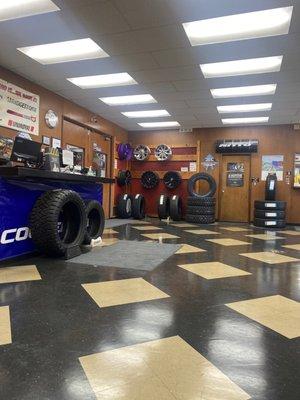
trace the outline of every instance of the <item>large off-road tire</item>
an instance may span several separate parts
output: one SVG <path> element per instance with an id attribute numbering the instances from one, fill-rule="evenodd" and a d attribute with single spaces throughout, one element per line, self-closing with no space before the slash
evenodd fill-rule
<path id="1" fill-rule="evenodd" d="M 215 206 L 187 206 L 186 214 L 201 215 L 215 215 Z"/>
<path id="2" fill-rule="evenodd" d="M 158 216 L 160 220 L 168 218 L 170 214 L 170 201 L 169 196 L 162 194 L 159 196 L 158 203 Z"/>
<path id="3" fill-rule="evenodd" d="M 132 197 L 128 194 L 123 194 L 125 195 L 121 195 L 118 201 L 117 210 L 117 214 L 119 218 L 127 219 L 132 217 Z"/>
<path id="4" fill-rule="evenodd" d="M 192 176 L 188 181 L 188 192 L 191 197 L 195 197 L 202 198 L 211 197 L 215 194 L 216 190 L 216 182 L 214 178 L 210 175 L 206 173 L 197 173 Z M 200 194 L 195 191 L 195 185 L 198 180 L 205 180 L 209 185 L 209 190 L 208 192 L 204 194 Z"/>
<path id="5" fill-rule="evenodd" d="M 134 196 L 132 206 L 132 215 L 134 219 L 136 219 L 141 220 L 145 218 L 145 199 L 143 195 L 139 194 L 138 194 Z"/>
<path id="6" fill-rule="evenodd" d="M 89 245 L 93 239 L 96 239 L 102 236 L 104 230 L 105 218 L 104 211 L 102 205 L 97 201 L 92 200 L 87 202 L 86 203 L 87 225 L 85 234 L 83 242 L 84 245 Z"/>
<path id="7" fill-rule="evenodd" d="M 173 195 L 170 199 L 170 218 L 174 221 L 180 221 L 182 218 L 182 201 L 181 197 L 177 196 L 178 195 Z"/>
<path id="8" fill-rule="evenodd" d="M 201 198 L 195 197 L 188 197 L 187 201 L 187 205 L 190 206 L 212 206 L 216 204 L 216 199 L 212 197 Z"/>
<path id="9" fill-rule="evenodd" d="M 255 201 L 254 203 L 254 207 L 255 209 L 266 210 L 279 210 L 284 211 L 286 208 L 286 202 L 282 201 Z"/>
<path id="10" fill-rule="evenodd" d="M 38 250 L 46 255 L 55 257 L 64 256 L 68 249 L 82 244 L 86 230 L 87 223 L 87 219 L 84 202 L 78 194 L 74 191 L 57 189 L 46 192 L 39 197 L 32 210 L 30 217 L 30 226 L 32 238 Z"/>
<path id="11" fill-rule="evenodd" d="M 199 224 L 211 224 L 215 222 L 215 216 L 213 215 L 200 215 L 186 214 L 185 220 L 188 222 Z"/>

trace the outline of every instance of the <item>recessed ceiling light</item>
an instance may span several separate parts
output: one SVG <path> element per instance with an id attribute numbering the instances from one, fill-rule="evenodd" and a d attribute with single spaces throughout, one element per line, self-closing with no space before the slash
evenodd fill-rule
<path id="1" fill-rule="evenodd" d="M 89 38 L 74 40 L 34 46 L 19 48 L 17 49 L 29 57 L 44 65 L 74 61 L 107 57 L 110 56 L 96 44 L 93 40 Z"/>
<path id="2" fill-rule="evenodd" d="M 246 13 L 227 16 L 184 23 L 183 26 L 192 46 L 202 45 L 232 41 L 288 34 L 293 10 L 293 6 Z"/>
<path id="3" fill-rule="evenodd" d="M 157 103 L 157 101 L 149 94 L 144 94 L 140 95 L 136 95 L 120 96 L 108 97 L 98 98 L 102 101 L 107 104 L 112 106 L 123 105 L 145 104 L 148 103 Z"/>
<path id="4" fill-rule="evenodd" d="M 248 59 L 204 64 L 201 64 L 200 67 L 205 78 L 227 77 L 228 76 L 245 75 L 265 73 L 275 72 L 280 71 L 283 56 L 276 56 L 272 57 L 268 57 Z"/>
<path id="5" fill-rule="evenodd" d="M 211 93 L 214 99 L 215 98 L 220 98 L 243 97 L 253 96 L 268 95 L 272 95 L 274 94 L 276 90 L 277 84 L 269 84 L 265 85 L 259 85 L 251 86 L 235 87 L 215 89 L 211 89 Z"/>
<path id="6" fill-rule="evenodd" d="M 171 127 L 177 127 L 181 125 L 176 121 L 167 121 L 165 122 L 153 122 L 137 123 L 142 127 L 147 128 L 151 128 L 166 127 L 164 128 Z"/>
<path id="7" fill-rule="evenodd" d="M 234 118 L 222 119 L 222 123 L 225 125 L 230 124 L 242 124 L 261 123 L 265 123 L 269 121 L 269 117 L 249 117 L 247 118 Z"/>
<path id="8" fill-rule="evenodd" d="M 40 14 L 57 11 L 61 10 L 50 0 L 0 0 L 0 21 L 2 21 L 19 18 Z"/>
<path id="9" fill-rule="evenodd" d="M 170 116 L 170 115 L 167 110 L 149 110 L 145 111 L 138 111 L 126 112 L 122 112 L 123 115 L 129 118 L 138 118 L 157 117 L 161 117 Z"/>
<path id="10" fill-rule="evenodd" d="M 67 78 L 70 82 L 82 88 L 82 89 L 106 87 L 119 86 L 133 85 L 138 83 L 127 73 L 117 73 L 111 74 L 100 75 L 81 77 L 71 78 Z"/>
<path id="11" fill-rule="evenodd" d="M 234 105 L 218 106 L 217 109 L 219 113 L 238 113 L 249 112 L 266 111 L 270 111 L 272 108 L 272 103 L 262 103 L 258 104 L 250 104 Z"/>

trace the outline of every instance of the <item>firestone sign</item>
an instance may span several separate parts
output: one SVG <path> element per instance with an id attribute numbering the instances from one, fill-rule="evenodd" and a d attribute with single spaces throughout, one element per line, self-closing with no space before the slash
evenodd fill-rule
<path id="1" fill-rule="evenodd" d="M 40 100 L 39 96 L 26 91 L 19 87 L 0 79 L 0 126 L 1 126 L 15 130 L 28 133 L 32 135 L 39 135 L 39 114 Z"/>

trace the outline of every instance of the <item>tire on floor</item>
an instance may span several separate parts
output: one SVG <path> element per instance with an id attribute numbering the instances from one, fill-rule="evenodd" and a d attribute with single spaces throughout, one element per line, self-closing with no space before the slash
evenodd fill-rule
<path id="1" fill-rule="evenodd" d="M 132 217 L 132 199 L 131 195 L 127 194 L 124 194 L 119 197 L 117 208 L 117 214 L 119 218 L 127 219 Z"/>
<path id="2" fill-rule="evenodd" d="M 182 218 L 182 201 L 181 197 L 177 195 L 173 195 L 170 199 L 170 218 L 174 221 L 180 221 Z"/>
<path id="3" fill-rule="evenodd" d="M 98 238 L 102 236 L 104 230 L 105 218 L 104 211 L 102 206 L 99 202 L 94 200 L 91 200 L 86 202 L 87 225 L 85 234 L 83 242 L 84 245 L 90 245 L 91 241 Z"/>
<path id="4" fill-rule="evenodd" d="M 170 215 L 170 200 L 169 196 L 165 195 L 166 194 L 162 194 L 159 196 L 158 203 L 158 216 L 160 220 L 168 218 Z"/>
<path id="5" fill-rule="evenodd" d="M 132 215 L 134 219 L 136 219 L 140 220 L 145 218 L 145 199 L 143 195 L 139 194 L 138 194 L 134 196 L 132 206 Z"/>

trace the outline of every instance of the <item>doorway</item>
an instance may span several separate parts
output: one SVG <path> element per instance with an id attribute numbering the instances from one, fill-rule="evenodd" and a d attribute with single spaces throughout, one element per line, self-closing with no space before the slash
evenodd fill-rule
<path id="1" fill-rule="evenodd" d="M 219 221 L 238 222 L 249 222 L 250 218 L 250 172 L 251 160 L 250 155 L 224 155 L 222 158 L 222 164 L 220 181 L 219 204 Z"/>

